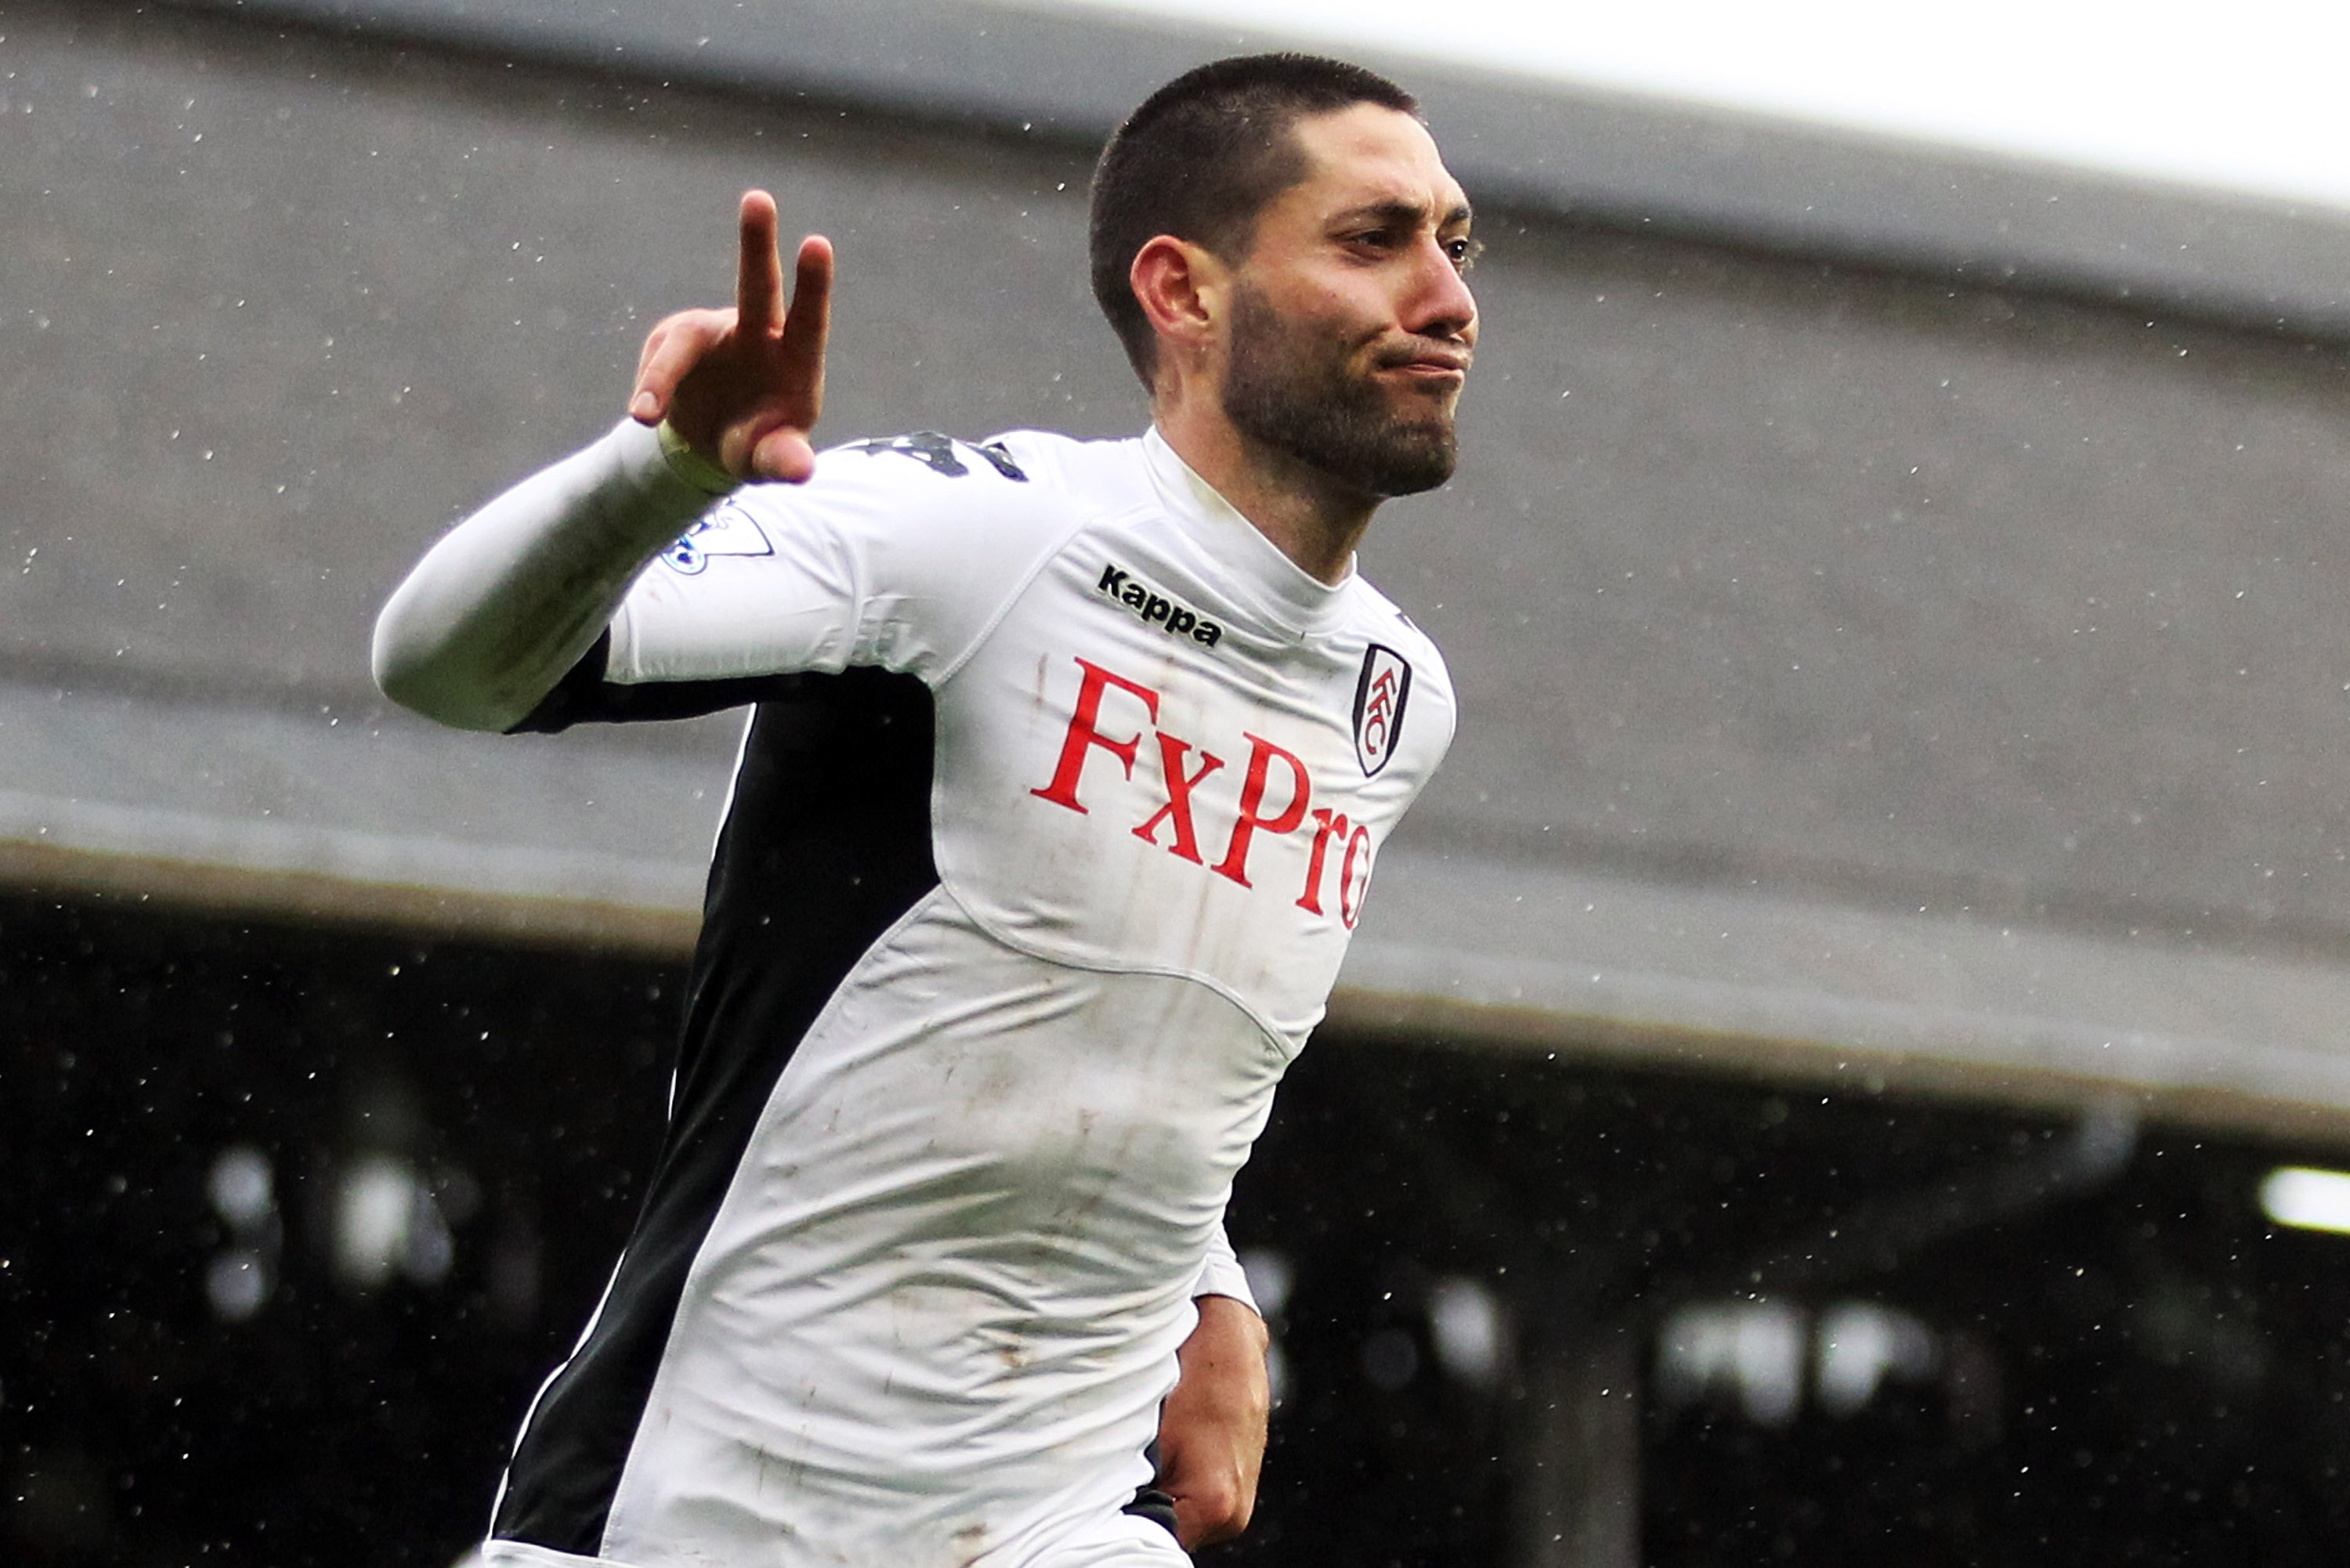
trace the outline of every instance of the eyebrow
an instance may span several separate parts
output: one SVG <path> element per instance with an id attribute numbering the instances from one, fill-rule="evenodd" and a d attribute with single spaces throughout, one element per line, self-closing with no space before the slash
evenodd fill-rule
<path id="1" fill-rule="evenodd" d="M 1388 224 L 1399 224 L 1417 227 L 1426 221 L 1430 209 L 1422 203 L 1397 201 L 1370 203 L 1336 214 L 1331 221 L 1335 225 L 1373 220 Z M 1436 226 L 1441 230 L 1469 224 L 1472 216 L 1470 206 L 1464 202 L 1451 208 Z"/>

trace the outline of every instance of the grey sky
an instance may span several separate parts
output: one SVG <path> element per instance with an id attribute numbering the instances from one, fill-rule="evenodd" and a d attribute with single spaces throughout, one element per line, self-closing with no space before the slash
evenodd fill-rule
<path id="1" fill-rule="evenodd" d="M 1569 6 L 1510 0 L 1035 0 L 1028 4 L 1149 13 L 1329 44 L 1420 52 L 1499 69 L 1723 104 L 1896 134 L 2350 208 L 2350 95 L 2340 88 L 2339 62 L 2350 54 L 2350 7 L 2334 0 L 2241 0 L 2226 6 L 2171 0 L 1981 0 L 1963 8 L 1894 6 L 1872 0 L 1669 0 L 1637 6 Z"/>

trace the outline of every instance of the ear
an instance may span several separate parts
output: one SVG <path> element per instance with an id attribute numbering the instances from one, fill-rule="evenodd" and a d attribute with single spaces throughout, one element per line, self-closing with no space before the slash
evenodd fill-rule
<path id="1" fill-rule="evenodd" d="M 1163 234 L 1151 239 L 1138 251 L 1129 271 L 1130 287 L 1160 341 L 1162 366 L 1171 358 L 1180 363 L 1194 363 L 1218 335 L 1224 315 L 1229 273 L 1221 261 L 1203 246 Z"/>

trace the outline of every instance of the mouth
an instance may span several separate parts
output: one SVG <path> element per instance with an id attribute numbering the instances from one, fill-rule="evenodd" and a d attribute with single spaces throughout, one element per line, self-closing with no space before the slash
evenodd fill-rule
<path id="1" fill-rule="evenodd" d="M 1464 380 L 1472 358 L 1468 349 L 1422 341 L 1389 350 L 1377 357 L 1374 369 L 1381 372 L 1394 372 L 1408 379 L 1443 385 L 1457 385 Z"/>

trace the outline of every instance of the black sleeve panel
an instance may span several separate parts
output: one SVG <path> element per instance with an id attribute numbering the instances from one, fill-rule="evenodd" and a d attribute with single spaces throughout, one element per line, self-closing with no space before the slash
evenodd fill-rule
<path id="1" fill-rule="evenodd" d="M 493 1534 L 588 1559 L 600 1552 L 610 1507 L 670 1337 L 686 1280 L 777 1082 L 801 1038 L 868 947 L 938 884 L 930 820 L 936 710 L 919 678 L 860 667 L 837 675 L 804 674 L 785 698 L 760 701 L 748 732 L 731 807 L 715 848 L 677 1062 L 671 1124 L 635 1229 L 588 1336 L 544 1389 L 515 1449 Z"/>
<path id="2" fill-rule="evenodd" d="M 611 638 L 608 629 L 530 713 L 507 730 L 508 733 L 557 733 L 579 722 L 633 722 L 691 719 L 784 696 L 795 691 L 806 678 L 793 673 L 729 679 L 619 684 L 606 680 Z"/>

